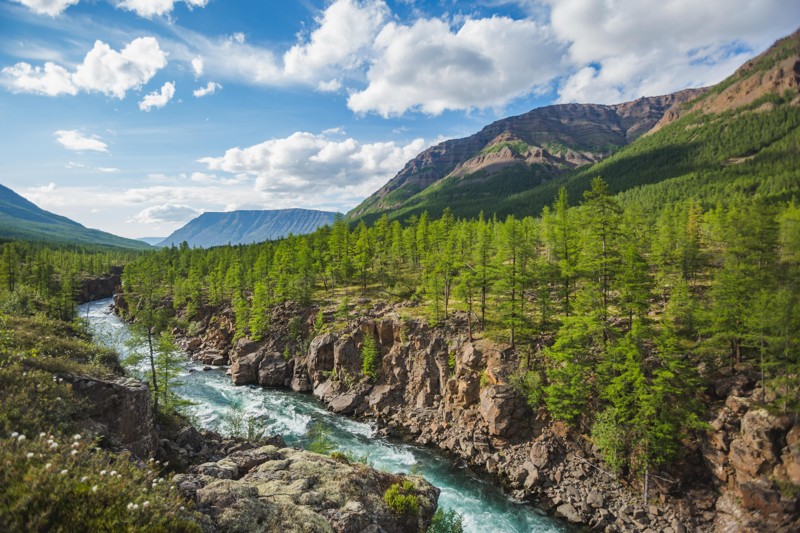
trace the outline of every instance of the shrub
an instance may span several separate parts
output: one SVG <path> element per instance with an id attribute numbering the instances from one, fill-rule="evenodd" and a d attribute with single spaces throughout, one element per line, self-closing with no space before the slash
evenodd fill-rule
<path id="1" fill-rule="evenodd" d="M 377 378 L 377 372 L 380 367 L 380 355 L 378 350 L 372 332 L 365 335 L 361 350 L 363 372 L 365 376 L 373 380 Z"/>
<path id="2" fill-rule="evenodd" d="M 384 494 L 384 501 L 393 513 L 400 516 L 417 516 L 419 513 L 419 506 L 418 499 L 414 491 L 414 487 L 411 481 L 407 480 L 402 483 L 396 483 L 390 486 Z"/>
<path id="3" fill-rule="evenodd" d="M 321 420 L 316 420 L 309 428 L 306 434 L 308 441 L 306 448 L 309 451 L 320 454 L 329 455 L 336 449 L 336 445 L 330 437 L 330 433 L 329 429 L 325 427 Z"/>
<path id="4" fill-rule="evenodd" d="M 464 529 L 463 522 L 463 517 L 458 513 L 452 510 L 446 510 L 440 507 L 433 517 L 430 525 L 426 531 L 426 533 L 463 533 Z"/>
<path id="5" fill-rule="evenodd" d="M 68 437 L 42 433 L 22 436 L 14 433 L 0 441 L 0 508 L 0 531 L 201 531 L 196 522 L 198 516 L 191 507 L 160 474 L 155 463 L 139 466 L 126 454 L 117 455 L 101 450 L 80 435 Z"/>

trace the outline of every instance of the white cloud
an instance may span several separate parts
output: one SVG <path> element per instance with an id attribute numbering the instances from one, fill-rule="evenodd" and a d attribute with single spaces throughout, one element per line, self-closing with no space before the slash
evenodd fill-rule
<path id="1" fill-rule="evenodd" d="M 133 222 L 148 224 L 163 223 L 181 223 L 189 221 L 203 212 L 186 205 L 162 204 L 146 208 L 141 211 L 132 218 Z"/>
<path id="2" fill-rule="evenodd" d="M 99 140 L 97 136 L 87 137 L 77 130 L 59 130 L 54 133 L 56 140 L 66 148 L 70 150 L 79 152 L 86 151 L 107 152 L 107 144 Z M 75 166 L 84 166 L 76 164 Z"/>
<path id="3" fill-rule="evenodd" d="M 79 91 L 72 81 L 71 74 L 63 67 L 51 62 L 46 62 L 44 67 L 32 67 L 29 63 L 20 62 L 13 66 L 3 68 L 2 72 L 10 82 L 11 89 L 16 92 L 24 92 L 54 96 L 63 94 L 74 95 Z"/>
<path id="4" fill-rule="evenodd" d="M 687 87 L 708 85 L 721 80 L 752 55 L 752 50 L 762 50 L 772 43 L 776 36 L 794 31 L 800 19 L 800 3 L 791 3 L 791 8 L 782 0 L 732 0 L 724 2 L 698 2 L 694 0 L 617 0 L 613 2 L 598 2 L 587 0 L 545 0 L 550 7 L 550 23 L 555 36 L 569 45 L 568 57 L 573 73 L 559 86 L 559 100 L 609 103 L 633 99 L 645 95 L 663 94 Z"/>
<path id="5" fill-rule="evenodd" d="M 97 167 L 97 169 L 96 170 L 102 173 L 118 173 L 122 171 L 118 168 L 114 167 Z"/>
<path id="6" fill-rule="evenodd" d="M 202 76 L 204 69 L 204 61 L 202 57 L 198 56 L 191 59 L 191 64 L 196 77 Z"/>
<path id="7" fill-rule="evenodd" d="M 148 94 L 139 102 L 139 109 L 148 112 L 153 108 L 163 108 L 173 97 L 175 93 L 175 87 L 174 82 L 167 82 L 161 87 L 160 91 L 156 91 Z"/>
<path id="8" fill-rule="evenodd" d="M 28 92 L 53 96 L 64 94 L 75 95 L 79 90 L 94 91 L 118 98 L 123 99 L 128 90 L 138 88 L 145 84 L 161 69 L 167 65 L 166 53 L 160 48 L 157 40 L 152 37 L 141 37 L 133 40 L 118 53 L 107 44 L 98 40 L 73 73 L 65 68 L 52 62 L 45 63 L 44 67 L 34 67 L 26 63 L 18 63 L 12 67 L 6 67 L 2 71 L 11 89 L 18 92 Z"/>
<path id="9" fill-rule="evenodd" d="M 369 84 L 364 90 L 351 93 L 347 106 L 357 112 L 376 112 L 384 116 L 399 115 L 413 108 L 429 114 L 438 114 L 446 110 L 499 107 L 547 82 L 558 74 L 562 48 L 552 37 L 547 27 L 530 20 L 514 20 L 503 16 L 481 19 L 468 19 L 455 33 L 446 22 L 438 19 L 422 19 L 409 26 L 392 23 L 386 25 L 375 40 L 377 54 L 368 71 Z"/>
<path id="10" fill-rule="evenodd" d="M 74 83 L 83 89 L 96 91 L 123 99 L 127 90 L 140 87 L 151 79 L 158 71 L 167 65 L 166 53 L 160 49 L 158 41 L 153 37 L 142 37 L 132 41 L 119 52 L 114 51 L 108 44 L 96 40 L 94 47 L 86 56 L 83 62 L 77 69 L 73 77 Z"/>
<path id="11" fill-rule="evenodd" d="M 423 139 L 417 139 L 402 147 L 393 142 L 361 143 L 351 138 L 340 140 L 330 140 L 327 136 L 303 132 L 297 132 L 285 138 L 272 139 L 250 147 L 228 149 L 222 157 L 208 157 L 198 160 L 211 170 L 252 176 L 256 178 L 256 190 L 280 197 L 292 196 L 299 199 L 313 199 L 330 193 L 339 194 L 350 188 L 371 192 L 400 170 L 404 164 L 427 146 Z"/>
<path id="12" fill-rule="evenodd" d="M 357 68 L 365 59 L 365 50 L 371 43 L 390 14 L 386 4 L 381 0 L 372 0 L 364 2 L 353 0 L 337 0 L 328 7 L 317 21 L 318 26 L 311 34 L 307 42 L 297 44 L 285 53 L 283 58 L 285 75 L 292 80 L 311 82 L 319 82 L 326 72 Z"/>
<path id="13" fill-rule="evenodd" d="M 327 81 L 320 81 L 317 85 L 317 90 L 324 92 L 337 92 L 342 86 L 342 81 L 335 79 Z"/>
<path id="14" fill-rule="evenodd" d="M 123 0 L 117 3 L 117 7 L 131 11 L 144 18 L 150 18 L 170 13 L 178 2 L 177 0 Z M 190 8 L 197 7 L 203 7 L 207 4 L 207 0 L 185 0 L 186 5 Z"/>
<path id="15" fill-rule="evenodd" d="M 200 98 L 209 95 L 213 95 L 217 90 L 222 88 L 222 86 L 214 82 L 208 82 L 206 86 L 197 89 L 193 91 L 193 95 L 198 98 Z"/>
<path id="16" fill-rule="evenodd" d="M 77 4 L 80 0 L 12 0 L 24 5 L 37 14 L 46 15 L 53 17 L 61 14 L 65 9 L 71 5 Z"/>

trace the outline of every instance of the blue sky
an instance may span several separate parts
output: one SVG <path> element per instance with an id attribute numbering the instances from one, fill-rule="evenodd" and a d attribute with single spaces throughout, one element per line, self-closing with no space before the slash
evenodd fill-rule
<path id="1" fill-rule="evenodd" d="M 545 105 L 566 102 L 614 103 L 717 82 L 734 71 L 736 67 L 800 25 L 800 3 L 783 0 L 439 0 L 303 0 L 295 2 L 203 0 L 1 0 L 0 17 L 0 181 L 45 208 L 87 225 L 129 237 L 164 236 L 203 211 L 300 207 L 347 211 L 391 178 L 409 158 L 442 139 L 467 136 L 492 121 Z"/>

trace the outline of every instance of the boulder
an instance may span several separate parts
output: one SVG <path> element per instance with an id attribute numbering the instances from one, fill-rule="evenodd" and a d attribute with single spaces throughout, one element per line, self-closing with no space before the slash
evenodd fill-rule
<path id="1" fill-rule="evenodd" d="M 264 386 L 273 387 L 288 387 L 292 381 L 294 366 L 294 359 L 286 360 L 283 355 L 277 352 L 273 352 L 264 356 L 259 364 L 258 371 L 258 383 Z"/>
<path id="2" fill-rule="evenodd" d="M 254 384 L 258 383 L 258 376 L 259 365 L 263 356 L 258 353 L 251 353 L 238 357 L 231 366 L 231 375 L 234 385 L 241 385 Z"/>
<path id="3" fill-rule="evenodd" d="M 525 425 L 524 419 L 526 405 L 522 405 L 519 397 L 510 387 L 501 385 L 493 385 L 484 388 L 481 392 L 479 412 L 488 425 L 489 434 L 498 437 L 509 437 L 520 432 Z"/>
<path id="4" fill-rule="evenodd" d="M 175 476 L 173 481 L 181 493 L 195 501 L 199 510 L 211 517 L 215 529 L 226 531 L 278 531 L 293 532 L 320 531 L 355 532 L 384 531 L 388 533 L 415 532 L 427 530 L 435 512 L 439 491 L 421 477 L 396 475 L 374 470 L 360 463 L 349 463 L 306 451 L 267 446 L 260 448 L 236 453 L 215 463 L 207 463 L 191 469 L 189 473 Z M 391 485 L 410 481 L 419 506 L 418 517 L 396 516 L 383 501 L 383 496 Z"/>
<path id="5" fill-rule="evenodd" d="M 336 342 L 333 348 L 333 365 L 337 370 L 344 369 L 350 376 L 360 376 L 362 372 L 362 366 L 361 352 L 357 348 L 355 343 L 352 337 L 348 335 L 341 338 Z"/>
<path id="6" fill-rule="evenodd" d="M 91 430 L 102 435 L 106 443 L 113 449 L 127 449 L 135 456 L 141 459 L 152 458 L 158 448 L 158 438 L 153 417 L 148 386 L 143 382 L 130 378 L 119 378 L 107 380 L 74 376 L 65 376 L 66 380 L 70 381 L 75 395 L 85 401 L 85 406 L 80 414 L 88 419 Z"/>
<path id="7" fill-rule="evenodd" d="M 323 372 L 330 372 L 334 367 L 334 345 L 336 341 L 336 337 L 329 333 L 315 337 L 310 343 L 306 362 L 309 378 L 314 382 L 319 382 L 324 379 Z"/>

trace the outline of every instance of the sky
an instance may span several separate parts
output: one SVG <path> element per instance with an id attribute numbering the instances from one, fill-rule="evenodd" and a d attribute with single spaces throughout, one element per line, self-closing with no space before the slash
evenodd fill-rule
<path id="1" fill-rule="evenodd" d="M 546 105 L 571 102 L 616 103 L 720 82 L 742 64 L 800 26 L 800 2 L 793 0 L 301 0 L 0 0 L 0 182 L 40 206 L 88 226 L 128 237 L 165 236 L 202 212 L 299 207 L 346 212 L 384 184 L 419 152 L 443 140 L 468 136 L 493 121 Z"/>

